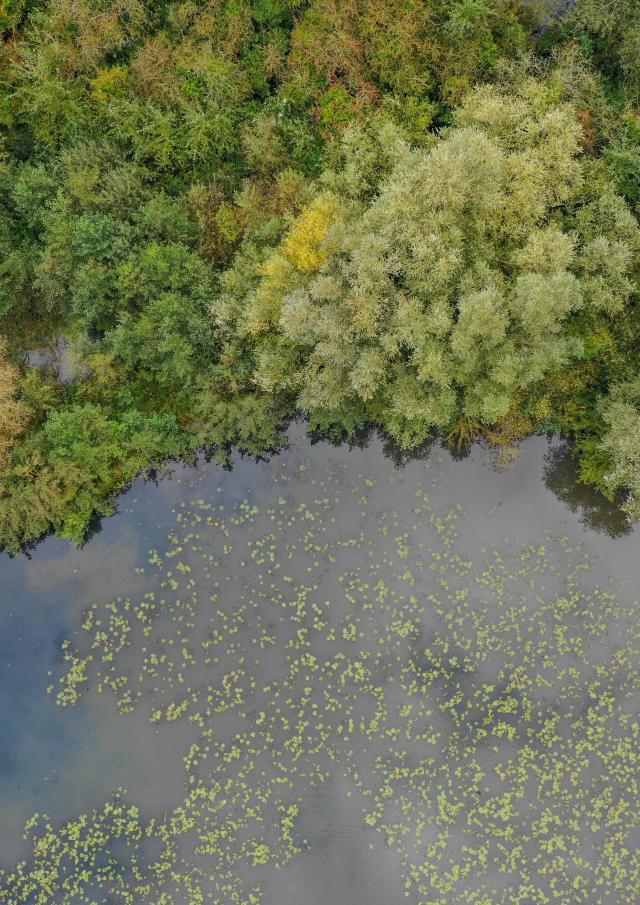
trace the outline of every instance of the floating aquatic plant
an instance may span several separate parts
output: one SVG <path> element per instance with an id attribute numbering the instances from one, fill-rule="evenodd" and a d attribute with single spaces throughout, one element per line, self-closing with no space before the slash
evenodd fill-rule
<path id="1" fill-rule="evenodd" d="M 280 471 L 264 501 L 197 499 L 181 508 L 164 548 L 150 550 L 146 574 L 155 585 L 138 600 L 120 599 L 90 607 L 64 652 L 65 669 L 50 688 L 60 706 L 74 706 L 82 695 L 111 694 L 118 709 L 154 723 L 161 741 L 169 723 L 184 731 L 184 796 L 180 806 L 158 818 L 141 816 L 133 796 L 119 790 L 112 802 L 57 827 L 39 814 L 27 825 L 33 856 L 2 877 L 1 902 L 24 905 L 63 902 L 259 904 L 266 875 L 312 848 L 304 820 L 311 793 L 337 777 L 356 807 L 361 837 L 396 852 L 404 878 L 397 894 L 422 905 L 635 905 L 640 898 L 640 857 L 636 843 L 640 816 L 640 723 L 638 719 L 640 607 L 595 584 L 592 563 L 558 531 L 529 546 L 511 542 L 472 558 L 458 533 L 465 513 L 433 509 L 427 489 L 431 476 L 412 489 L 410 508 L 389 508 L 380 483 L 363 473 L 350 486 L 336 468 L 319 473 L 303 460 L 293 472 Z"/>

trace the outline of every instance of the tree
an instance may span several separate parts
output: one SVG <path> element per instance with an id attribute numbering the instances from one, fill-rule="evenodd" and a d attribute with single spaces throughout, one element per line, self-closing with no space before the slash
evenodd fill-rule
<path id="1" fill-rule="evenodd" d="M 640 66 L 638 62 L 640 46 L 640 3 L 636 0 L 612 0 L 606 4 L 595 0 L 576 0 L 569 12 L 565 27 L 572 37 L 578 37 L 590 51 L 595 62 L 616 87 L 626 92 L 628 98 L 636 105 L 640 97 Z"/>
<path id="2" fill-rule="evenodd" d="M 618 315 L 630 297 L 640 235 L 631 213 L 609 185 L 588 185 L 581 159 L 581 127 L 571 106 L 558 103 L 552 87 L 527 78 L 508 91 L 484 86 L 470 93 L 455 114 L 454 125 L 427 148 L 412 148 L 388 126 L 378 144 L 380 182 L 371 201 L 363 197 L 362 185 L 371 181 L 370 162 L 365 158 L 363 171 L 349 149 L 360 143 L 347 138 L 342 169 L 324 179 L 325 188 L 294 221 L 280 245 L 257 265 L 249 290 L 224 302 L 223 310 L 231 313 L 233 328 L 255 342 L 255 383 L 271 395 L 295 389 L 299 405 L 313 418 L 327 424 L 358 408 L 364 419 L 378 422 L 406 447 L 422 442 L 433 429 L 448 430 L 465 423 L 487 428 L 502 423 L 516 408 L 529 414 L 529 428 L 543 410 L 544 381 L 582 356 L 585 347 L 574 326 L 578 317 Z"/>
<path id="3" fill-rule="evenodd" d="M 213 288 L 211 271 L 203 260 L 183 244 L 150 242 L 137 248 L 119 268 L 117 282 L 121 311 L 117 324 L 107 334 L 106 343 L 133 371 L 137 370 L 155 381 L 154 386 L 177 387 L 187 391 L 196 374 L 213 358 L 215 350 L 213 324 L 209 314 Z"/>
<path id="4" fill-rule="evenodd" d="M 5 470 L 13 447 L 17 439 L 25 430 L 30 418 L 29 408 L 21 400 L 17 398 L 19 371 L 8 359 L 8 348 L 6 340 L 0 336 L 0 474 Z"/>
<path id="5" fill-rule="evenodd" d="M 22 543 L 37 537 L 53 527 L 59 534 L 76 542 L 82 542 L 93 515 L 113 512 L 113 494 L 148 464 L 165 456 L 178 454 L 182 450 L 175 420 L 171 415 L 148 415 L 132 409 L 117 419 L 101 406 L 88 403 L 50 412 L 42 426 L 28 437 L 12 470 L 7 476 L 0 502 L 0 531 L 3 542 L 14 550 Z"/>
<path id="6" fill-rule="evenodd" d="M 628 492 L 622 506 L 631 519 L 640 519 L 640 377 L 633 381 L 612 387 L 608 395 L 599 401 L 599 413 L 607 426 L 599 448 L 608 459 L 609 466 L 604 476 L 603 485 L 612 493 L 621 490 Z"/>

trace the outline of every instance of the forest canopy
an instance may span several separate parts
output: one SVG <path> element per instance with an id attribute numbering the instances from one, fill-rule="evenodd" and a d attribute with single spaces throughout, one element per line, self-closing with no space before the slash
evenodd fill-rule
<path id="1" fill-rule="evenodd" d="M 640 514 L 640 369 L 638 316 L 640 161 L 640 2 L 576 0 L 561 16 L 550 5 L 504 0 L 357 0 L 210 0 L 206 2 L 0 0 L 0 542 L 13 551 L 50 530 L 80 542 L 96 515 L 113 511 L 115 494 L 143 470 L 202 448 L 223 453 L 233 445 L 257 455 L 278 446 L 286 420 L 302 412 L 312 429 L 342 438 L 376 425 L 409 450 L 437 433 L 456 446 L 482 436 L 504 452 L 532 431 L 552 431 L 572 441 L 582 480 L 621 500 L 632 518 Z"/>

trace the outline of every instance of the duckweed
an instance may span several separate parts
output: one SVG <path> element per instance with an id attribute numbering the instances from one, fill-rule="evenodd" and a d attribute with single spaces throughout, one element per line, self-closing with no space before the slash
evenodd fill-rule
<path id="1" fill-rule="evenodd" d="M 25 826 L 33 854 L 2 876 L 0 903 L 43 905 L 51 902 L 260 905 L 266 877 L 311 849 L 305 816 L 314 791 L 337 779 L 356 812 L 357 832 L 394 852 L 403 873 L 397 896 L 420 905 L 635 905 L 640 899 L 640 737 L 639 606 L 602 582 L 587 554 L 556 529 L 532 545 L 511 541 L 473 558 L 465 548 L 466 515 L 458 505 L 442 512 L 430 503 L 431 471 L 411 491 L 411 510 L 389 509 L 379 481 L 363 471 L 350 485 L 336 466 L 320 472 L 303 458 L 293 470 L 280 465 L 262 499 L 238 498 L 222 505 L 217 491 L 181 507 L 164 547 L 149 550 L 144 573 L 154 586 L 139 599 L 119 599 L 89 607 L 64 649 L 64 661 L 49 691 L 59 707 L 73 707 L 83 695 L 111 695 L 115 708 L 155 724 L 159 746 L 170 723 L 181 725 L 184 736 L 184 795 L 179 807 L 160 816 L 143 815 L 135 804 L 135 790 L 118 789 L 107 803 L 58 826 L 38 813 Z"/>

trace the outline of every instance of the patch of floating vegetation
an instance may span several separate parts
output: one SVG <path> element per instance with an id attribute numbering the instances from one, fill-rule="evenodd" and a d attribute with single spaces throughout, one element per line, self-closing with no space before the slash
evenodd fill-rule
<path id="1" fill-rule="evenodd" d="M 165 548 L 151 550 L 145 568 L 153 588 L 139 599 L 121 599 L 88 608 L 76 637 L 64 644 L 65 671 L 49 688 L 60 707 L 74 706 L 83 695 L 111 694 L 119 711 L 154 723 L 160 744 L 168 723 L 184 726 L 184 801 L 162 817 L 144 817 L 129 793 L 119 790 L 101 807 L 57 827 L 39 813 L 25 827 L 33 846 L 32 857 L 1 877 L 0 903 L 44 905 L 51 902 L 260 905 L 267 873 L 285 867 L 309 848 L 304 815 L 311 794 L 336 776 L 359 813 L 360 832 L 371 850 L 381 842 L 396 853 L 403 872 L 398 898 L 429 905 L 609 905 L 640 902 L 639 606 L 596 583 L 593 563 L 564 536 L 551 532 L 534 545 L 507 544 L 470 558 L 459 536 L 463 510 L 439 511 L 429 501 L 429 473 L 413 487 L 411 509 L 389 506 L 389 484 L 362 473 L 349 485 L 336 467 L 312 477 L 304 460 L 291 473 L 283 466 L 266 504 L 249 498 L 225 504 L 218 495 L 182 504 Z"/>

